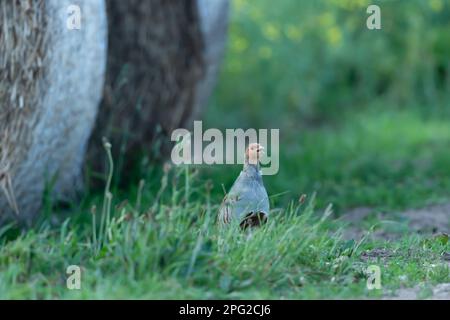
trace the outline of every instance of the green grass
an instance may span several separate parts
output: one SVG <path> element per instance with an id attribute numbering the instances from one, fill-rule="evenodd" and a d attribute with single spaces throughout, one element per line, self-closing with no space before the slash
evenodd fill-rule
<path id="1" fill-rule="evenodd" d="M 334 219 L 330 209 L 324 211 L 319 204 L 334 198 L 342 209 L 349 204 L 369 204 L 372 199 L 396 192 L 391 201 L 416 197 L 415 203 L 428 202 L 416 195 L 416 189 L 410 187 L 397 190 L 382 184 L 389 179 L 389 175 L 379 177 L 374 183 L 365 184 L 363 177 L 377 168 L 384 168 L 394 160 L 408 162 L 420 181 L 431 172 L 447 169 L 442 164 L 448 155 L 443 147 L 450 132 L 438 121 L 422 121 L 415 117 L 401 114 L 386 116 L 371 116 L 364 121 L 359 117 L 340 128 L 326 128 L 310 131 L 293 151 L 292 159 L 308 159 L 288 162 L 288 156 L 280 163 L 289 165 L 289 171 L 281 171 L 275 183 L 266 178 L 271 190 L 283 191 L 278 185 L 288 188 L 293 179 L 283 182 L 283 175 L 298 169 L 305 184 L 313 185 L 323 177 L 321 192 L 316 200 L 310 189 L 301 188 L 310 195 L 308 204 L 300 205 L 294 200 L 271 199 L 281 210 L 273 214 L 268 224 L 250 234 L 241 231 L 235 226 L 224 231 L 217 228 L 215 220 L 221 197 L 221 183 L 230 174 L 210 169 L 216 176 L 208 175 L 215 183 L 206 181 L 207 169 L 175 167 L 162 171 L 146 169 L 153 173 L 148 182 L 125 190 L 114 189 L 88 196 L 81 204 L 65 212 L 49 205 L 44 219 L 29 231 L 21 231 L 13 227 L 0 229 L 0 298 L 79 298 L 92 299 L 115 298 L 191 298 L 286 299 L 335 298 L 378 298 L 400 287 L 411 287 L 421 283 L 431 285 L 449 280 L 449 268 L 443 263 L 441 255 L 449 250 L 449 245 L 428 237 L 405 233 L 399 241 L 393 242 L 365 239 L 359 242 L 343 240 L 340 234 L 344 224 Z M 383 290 L 367 291 L 365 269 L 372 264 L 381 266 Z M 66 267 L 78 264 L 82 269 L 82 290 L 72 292 L 66 288 Z M 363 252 L 375 249 L 385 249 L 393 253 L 389 259 L 368 260 L 363 258 Z M 426 168 L 419 170 L 424 163 L 407 160 L 411 154 L 426 156 L 427 152 L 440 149 Z M 351 171 L 344 164 L 346 159 L 365 168 Z M 392 178 L 392 181 L 409 181 L 406 173 Z M 434 187 L 435 198 L 445 196 L 444 191 Z M 390 135 L 402 137 L 396 148 Z M 356 197 L 353 186 L 359 186 L 364 189 Z M 304 148 L 313 148 L 315 144 L 317 152 L 305 152 Z M 387 204 L 373 201 L 381 208 Z M 415 130 L 408 130 L 409 125 L 414 124 Z M 360 148 L 361 152 L 349 152 Z"/>
<path id="2" fill-rule="evenodd" d="M 370 207 L 386 211 L 423 206 L 448 200 L 450 193 L 450 130 L 447 117 L 424 117 L 415 109 L 405 111 L 376 109 L 343 116 L 338 123 L 333 123 L 315 128 L 299 128 L 280 127 L 280 169 L 277 175 L 264 177 L 270 194 L 286 193 L 274 199 L 274 204 L 283 206 L 287 202 L 296 198 L 303 193 L 318 192 L 318 204 L 320 209 L 333 202 L 336 213 L 340 214 L 351 208 L 358 207 Z M 231 175 L 228 167 L 219 167 L 205 168 L 206 176 L 221 177 L 227 186 L 231 183 L 241 168 L 236 167 Z M 209 125 L 213 126 L 217 124 L 210 120 Z"/>
<path id="3" fill-rule="evenodd" d="M 151 298 L 155 299 L 174 298 L 236 298 L 240 299 L 279 298 L 332 298 L 377 297 L 381 292 L 367 291 L 364 271 L 371 262 L 364 262 L 360 257 L 361 252 L 376 245 L 342 241 L 338 232 L 331 232 L 328 219 L 329 211 L 321 216 L 315 215 L 313 200 L 305 208 L 292 205 L 272 218 L 266 226 L 250 234 L 240 232 L 236 225 L 227 230 L 218 230 L 215 223 L 215 207 L 210 204 L 207 195 L 203 202 L 184 202 L 182 188 L 174 190 L 174 201 L 169 204 L 160 202 L 147 212 L 137 212 L 132 204 L 113 210 L 111 220 L 106 220 L 104 234 L 97 234 L 97 239 L 102 238 L 100 247 L 94 238 L 90 224 L 76 221 L 77 217 L 66 221 L 58 229 L 43 225 L 40 229 L 30 231 L 11 241 L 2 240 L 0 264 L 0 298 Z M 384 288 L 397 288 L 400 284 L 400 276 L 406 275 L 408 284 L 425 281 L 432 283 L 443 281 L 448 277 L 448 269 L 444 270 L 440 267 L 429 270 L 422 268 L 426 264 L 433 263 L 439 265 L 440 255 L 446 248 L 439 243 L 422 244 L 417 237 L 407 237 L 396 245 L 380 244 L 401 251 L 412 248 L 413 258 L 401 253 L 384 267 L 382 276 Z M 82 291 L 69 291 L 65 286 L 65 269 L 74 264 L 82 267 Z"/>

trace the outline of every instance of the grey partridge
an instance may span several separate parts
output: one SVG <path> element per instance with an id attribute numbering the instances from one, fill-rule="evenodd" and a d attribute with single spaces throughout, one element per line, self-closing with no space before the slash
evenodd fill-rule
<path id="1" fill-rule="evenodd" d="M 238 221 L 241 228 L 246 229 L 249 227 L 254 227 L 266 222 L 268 217 L 270 208 L 268 195 L 264 185 L 259 165 L 260 157 L 264 149 L 262 146 L 256 143 L 252 143 L 247 148 L 245 154 L 245 161 L 243 169 L 223 201 L 219 211 L 218 222 L 223 226 L 230 224 L 235 219 Z"/>

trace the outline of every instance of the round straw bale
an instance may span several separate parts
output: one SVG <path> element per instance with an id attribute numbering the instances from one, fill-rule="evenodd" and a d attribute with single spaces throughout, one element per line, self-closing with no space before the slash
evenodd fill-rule
<path id="1" fill-rule="evenodd" d="M 80 184 L 81 169 L 87 143 L 97 113 L 103 87 L 106 58 L 107 27 L 104 0 L 9 0 L 0 2 L 0 221 L 16 216 L 19 220 L 28 221 L 38 213 L 46 187 L 56 197 L 69 196 Z M 81 14 L 81 29 L 70 29 L 67 21 L 71 17 L 73 6 L 78 6 Z"/>
<path id="2" fill-rule="evenodd" d="M 213 88 L 224 50 L 226 39 L 228 15 L 228 0 L 154 0 L 150 1 L 132 0 L 109 0 L 107 4 L 109 27 L 109 40 L 108 61 L 105 92 L 89 151 L 90 158 L 89 165 L 97 171 L 104 172 L 105 158 L 101 140 L 104 135 L 112 142 L 114 158 L 129 167 L 138 154 L 159 151 L 166 146 L 172 130 L 182 127 L 191 127 L 193 119 L 198 118 Z"/>

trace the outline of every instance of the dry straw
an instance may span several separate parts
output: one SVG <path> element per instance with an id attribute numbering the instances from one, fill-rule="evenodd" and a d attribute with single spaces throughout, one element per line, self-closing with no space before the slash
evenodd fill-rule
<path id="1" fill-rule="evenodd" d="M 29 129 L 33 122 L 37 120 L 33 108 L 37 103 L 38 96 L 37 91 L 43 83 L 44 56 L 46 39 L 45 34 L 41 29 L 46 27 L 45 17 L 41 14 L 44 10 L 44 0 L 12 0 L 0 2 L 0 142 L 0 188 L 12 208 L 17 212 L 17 206 L 13 190 L 11 178 L 13 174 L 15 162 L 22 156 L 31 139 Z"/>

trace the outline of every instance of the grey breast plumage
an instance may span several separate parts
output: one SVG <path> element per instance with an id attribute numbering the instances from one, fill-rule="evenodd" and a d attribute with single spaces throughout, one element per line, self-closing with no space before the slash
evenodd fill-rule
<path id="1" fill-rule="evenodd" d="M 267 219 L 270 208 L 268 195 L 263 183 L 262 177 L 258 166 L 247 164 L 241 172 L 227 195 L 226 195 L 219 211 L 219 223 L 226 224 L 230 223 L 234 218 L 242 225 L 246 220 L 258 218 Z"/>

